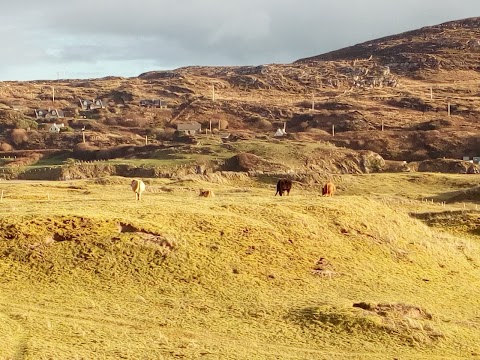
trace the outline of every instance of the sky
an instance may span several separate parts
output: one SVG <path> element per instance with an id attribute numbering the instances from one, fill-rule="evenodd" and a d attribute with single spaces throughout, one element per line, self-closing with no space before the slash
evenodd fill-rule
<path id="1" fill-rule="evenodd" d="M 85 0 L 72 2 L 67 0 L 15 0 L 2 2 L 0 17 L 0 36 L 2 43 L 0 54 L 0 81 L 10 81 L 99 78 L 106 76 L 134 77 L 148 71 L 166 70 L 195 65 L 213 66 L 283 64 L 382 37 L 441 23 L 480 15 L 480 0 L 472 0 L 245 0 L 140 0 L 130 1 L 108 0 Z"/>

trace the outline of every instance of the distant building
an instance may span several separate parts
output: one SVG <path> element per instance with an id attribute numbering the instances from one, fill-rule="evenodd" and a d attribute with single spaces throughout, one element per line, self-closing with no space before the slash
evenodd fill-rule
<path id="1" fill-rule="evenodd" d="M 138 103 L 143 107 L 149 107 L 162 108 L 166 108 L 167 106 L 167 104 L 165 100 L 157 99 L 143 99 Z"/>
<path id="2" fill-rule="evenodd" d="M 35 115 L 37 119 L 44 119 L 46 120 L 64 118 L 65 116 L 63 110 L 57 109 L 36 109 L 35 111 Z"/>
<path id="3" fill-rule="evenodd" d="M 177 133 L 180 135 L 194 135 L 198 132 L 201 132 L 201 124 L 197 122 L 193 122 L 189 123 L 181 123 L 177 124 Z"/>
<path id="4" fill-rule="evenodd" d="M 276 137 L 281 137 L 287 135 L 286 130 L 286 124 L 285 122 L 282 130 L 282 128 L 278 128 L 274 135 Z"/>
<path id="5" fill-rule="evenodd" d="M 83 99 L 79 99 L 81 109 L 85 111 L 99 109 L 105 108 L 105 107 L 102 100 L 100 99 L 91 100 Z"/>
<path id="6" fill-rule="evenodd" d="M 59 133 L 62 127 L 63 129 L 64 125 L 63 123 L 59 124 L 54 123 L 52 124 L 51 124 L 49 128 L 49 132 L 54 133 Z"/>

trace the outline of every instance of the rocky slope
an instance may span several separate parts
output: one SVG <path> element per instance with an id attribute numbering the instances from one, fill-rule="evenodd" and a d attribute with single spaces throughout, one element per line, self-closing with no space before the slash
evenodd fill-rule
<path id="1" fill-rule="evenodd" d="M 478 123 L 480 104 L 478 97 L 480 74 L 480 18 L 471 18 L 420 29 L 371 41 L 288 64 L 272 64 L 256 66 L 220 67 L 187 67 L 169 71 L 154 71 L 142 74 L 135 78 L 110 77 L 98 79 L 15 82 L 0 82 L 0 150 L 31 149 L 71 149 L 84 140 L 99 148 L 122 144 L 142 144 L 146 140 L 153 143 L 171 139 L 177 123 L 197 121 L 205 128 L 219 129 L 224 134 L 273 135 L 276 129 L 285 126 L 288 133 L 305 139 L 327 141 L 342 147 L 376 152 L 387 160 L 414 161 L 440 157 L 458 158 L 480 156 Z M 35 109 L 62 109 L 66 115 L 64 119 L 35 119 Z M 88 111 L 81 110 L 78 99 L 102 99 L 106 108 Z M 142 99 L 162 99 L 163 108 L 148 108 L 139 105 Z M 59 134 L 48 132 L 49 126 L 55 121 L 65 123 L 66 127 Z"/>

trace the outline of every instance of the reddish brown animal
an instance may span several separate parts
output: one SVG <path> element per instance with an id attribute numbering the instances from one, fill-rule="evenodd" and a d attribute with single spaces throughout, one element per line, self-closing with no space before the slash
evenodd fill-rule
<path id="1" fill-rule="evenodd" d="M 328 182 L 323 186 L 322 191 L 322 196 L 333 196 L 333 195 L 336 190 L 336 186 L 332 182 Z"/>
<path id="2" fill-rule="evenodd" d="M 292 181 L 287 179 L 280 179 L 277 183 L 277 190 L 275 194 L 275 197 L 278 193 L 281 197 L 286 192 L 288 196 L 290 192 L 292 187 Z"/>
<path id="3" fill-rule="evenodd" d="M 209 189 L 205 190 L 201 189 L 199 195 L 201 197 L 214 197 L 214 194 L 212 190 L 207 190 Z"/>

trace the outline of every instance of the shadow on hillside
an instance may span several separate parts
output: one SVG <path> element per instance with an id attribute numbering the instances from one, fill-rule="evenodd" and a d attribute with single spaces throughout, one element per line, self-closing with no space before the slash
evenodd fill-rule
<path id="1" fill-rule="evenodd" d="M 347 336 L 354 334 L 371 338 L 373 333 L 377 341 L 381 342 L 387 339 L 394 339 L 400 343 L 411 342 L 411 344 L 433 345 L 445 336 L 433 327 L 433 316 L 425 310 L 418 306 L 398 303 L 383 303 L 377 304 L 361 302 L 354 304 L 350 307 L 340 307 L 325 304 L 295 309 L 286 318 L 309 331 L 325 331 Z"/>
<path id="2" fill-rule="evenodd" d="M 480 211 L 474 210 L 447 210 L 449 211 L 417 213 L 409 213 L 412 217 L 420 220 L 429 226 L 458 231 L 477 236 L 480 236 Z"/>
<path id="3" fill-rule="evenodd" d="M 459 190 L 447 192 L 442 193 L 436 196 L 429 197 L 426 199 L 436 202 L 456 203 L 461 202 L 476 202 L 480 203 L 480 186 L 479 186 L 464 190 Z"/>

